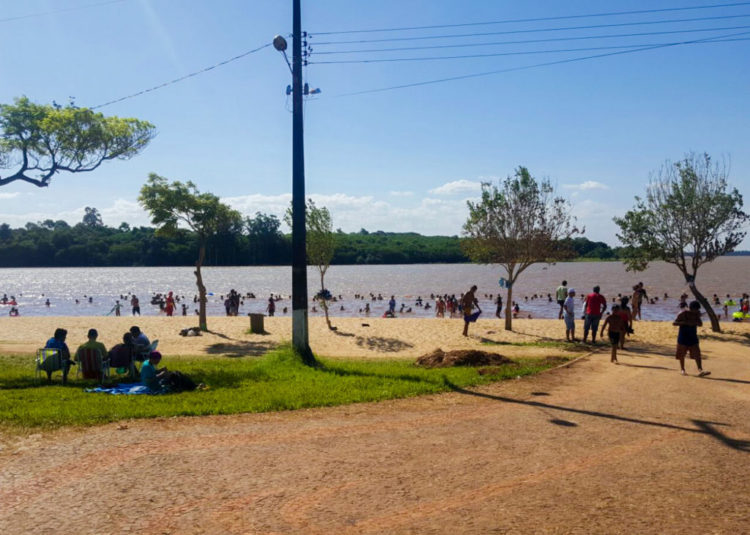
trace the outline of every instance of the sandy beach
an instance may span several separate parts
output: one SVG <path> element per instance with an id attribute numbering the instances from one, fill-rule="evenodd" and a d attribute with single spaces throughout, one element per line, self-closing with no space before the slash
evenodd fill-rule
<path id="1" fill-rule="evenodd" d="M 475 348 L 511 356 L 544 356 L 560 353 L 561 348 L 511 344 L 558 341 L 564 340 L 564 326 L 562 321 L 537 319 L 529 320 L 514 320 L 512 332 L 505 331 L 501 319 L 481 319 L 471 326 L 468 339 L 461 336 L 462 323 L 461 319 L 365 318 L 337 318 L 333 321 L 336 331 L 329 331 L 323 318 L 310 318 L 310 344 L 316 355 L 329 357 L 384 358 L 415 358 L 439 348 L 445 350 Z M 123 334 L 132 325 L 138 325 L 152 341 L 159 340 L 159 349 L 166 358 L 177 358 L 183 356 L 258 356 L 281 343 L 291 339 L 291 319 L 287 317 L 265 318 L 266 334 L 249 334 L 249 317 L 208 317 L 209 332 L 197 337 L 183 337 L 179 335 L 181 329 L 197 325 L 196 318 L 171 317 L 19 317 L 15 318 L 0 318 L 0 354 L 32 354 L 50 338 L 57 327 L 68 329 L 68 344 L 72 349 L 85 341 L 86 333 L 91 326 L 100 332 L 99 338 L 108 348 L 121 340 Z M 635 323 L 635 333 L 628 341 L 646 348 L 674 344 L 677 330 L 670 322 L 644 322 Z M 724 323 L 725 339 L 737 338 L 750 332 L 750 323 Z M 698 334 L 711 336 L 709 326 L 705 325 Z M 578 321 L 576 335 L 582 337 L 583 321 Z"/>
<path id="2" fill-rule="evenodd" d="M 10 534 L 50 533 L 59 534 L 159 533 L 168 534 L 317 534 L 466 533 L 624 534 L 747 533 L 750 502 L 750 427 L 748 423 L 750 331 L 745 323 L 725 327 L 731 332 L 714 337 L 703 328 L 701 344 L 711 376 L 699 379 L 690 363 L 688 377 L 681 376 L 672 354 L 676 330 L 668 323 L 639 323 L 619 366 L 610 365 L 606 345 L 569 365 L 519 380 L 417 398 L 275 413 L 133 420 L 86 428 L 68 428 L 7 437 L 0 450 L 0 532 Z M 516 322 L 514 334 L 501 331 L 497 321 L 486 320 L 473 327 L 470 339 L 461 338 L 459 320 L 362 320 L 338 321 L 340 336 L 326 331 L 323 322 L 312 321 L 312 344 L 316 352 L 333 356 L 408 357 L 431 349 L 479 346 L 484 336 L 499 341 L 559 338 L 561 322 L 536 320 Z M 163 339 L 166 353 L 213 354 L 219 344 L 258 351 L 288 337 L 289 319 L 268 321 L 268 336 L 245 335 L 246 318 L 211 318 L 209 325 L 218 333 L 187 341 L 173 334 L 181 321 L 155 318 L 138 322 L 150 335 Z M 58 324 L 72 330 L 72 344 L 91 323 L 85 319 L 49 319 L 0 320 L 0 353 L 29 351 Z M 131 318 L 95 320 L 107 340 L 133 322 Z M 530 346 L 483 346 L 504 352 L 525 349 Z"/>

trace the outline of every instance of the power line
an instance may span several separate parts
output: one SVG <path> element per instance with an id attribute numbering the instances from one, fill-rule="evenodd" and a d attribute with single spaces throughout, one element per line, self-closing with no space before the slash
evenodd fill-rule
<path id="1" fill-rule="evenodd" d="M 151 92 L 182 81 L 214 69 L 240 59 L 270 46 L 271 46 L 271 42 L 231 58 L 202 69 L 172 80 L 147 89 L 142 90 L 132 94 L 91 107 L 90 109 L 94 110 Z"/>
<path id="2" fill-rule="evenodd" d="M 692 44 L 741 36 L 750 34 L 750 31 L 730 34 L 708 38 L 649 46 L 631 50 L 618 51 L 580 57 L 571 58 L 528 65 L 456 76 L 392 86 L 387 87 L 353 92 L 336 95 L 337 97 L 352 96 L 395 90 L 460 80 L 510 72 L 526 70 L 542 67 L 576 62 L 605 57 L 635 53 L 668 47 Z"/>
<path id="3" fill-rule="evenodd" d="M 689 22 L 702 22 L 714 20 L 720 20 L 742 18 L 750 17 L 750 14 L 736 14 L 711 17 L 706 17 L 634 22 L 590 25 L 532 29 L 512 30 L 493 32 L 486 32 L 463 34 L 450 34 L 427 36 L 422 36 L 387 38 L 320 42 L 315 43 L 316 46 L 347 44 L 377 43 L 386 42 L 426 40 L 452 38 L 477 37 L 496 35 L 503 35 L 532 33 L 551 32 L 576 30 L 602 28 L 665 24 Z"/>
<path id="4" fill-rule="evenodd" d="M 604 39 L 624 37 L 637 37 L 659 35 L 670 35 L 674 34 L 719 31 L 723 31 L 750 28 L 750 24 L 740 26 L 703 28 L 649 32 L 641 32 L 622 34 L 607 34 L 583 36 L 563 37 L 548 38 L 508 41 L 487 42 L 479 43 L 466 43 L 439 45 L 433 45 L 402 47 L 379 48 L 359 49 L 339 51 L 320 51 L 314 53 L 318 55 L 346 54 L 380 52 L 405 51 L 470 47 L 536 43 L 580 40 L 597 39 Z"/>
<path id="5" fill-rule="evenodd" d="M 55 14 L 65 12 L 84 9 L 94 7 L 98 7 L 111 4 L 124 2 L 130 0 L 110 0 L 106 1 L 73 7 L 65 8 L 44 12 L 40 12 L 17 16 L 2 18 L 1 17 L 0 22 L 5 22 L 25 19 L 30 18 Z"/>
<path id="6" fill-rule="evenodd" d="M 558 49 L 553 49 L 533 51 L 520 51 L 484 54 L 471 54 L 465 55 L 443 56 L 414 57 L 408 58 L 387 58 L 354 60 L 310 61 L 309 65 L 340 64 L 360 64 L 373 63 L 396 62 L 423 61 L 480 58 L 522 55 L 533 55 L 555 53 L 588 51 L 622 49 L 629 49 L 656 46 L 669 46 L 683 43 L 675 42 L 677 43 L 647 43 L 628 45 Z M 693 43 L 696 44 L 703 44 L 718 43 L 740 41 L 748 41 L 750 38 L 733 38 L 708 41 L 704 43 Z"/>
<path id="7" fill-rule="evenodd" d="M 730 3 L 696 6 L 625 11 L 619 12 L 608 12 L 561 16 L 518 19 L 509 19 L 496 21 L 420 26 L 388 28 L 351 30 L 320 32 L 310 32 L 316 35 L 330 35 L 387 32 L 417 30 L 434 29 L 456 27 L 463 27 L 531 22 L 537 22 L 559 20 L 613 16 L 670 12 L 694 10 L 713 9 L 727 7 L 733 7 L 750 5 L 750 2 L 737 2 Z"/>

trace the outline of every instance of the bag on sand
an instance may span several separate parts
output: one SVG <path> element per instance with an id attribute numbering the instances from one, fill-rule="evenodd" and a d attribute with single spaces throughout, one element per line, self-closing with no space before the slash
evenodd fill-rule
<path id="1" fill-rule="evenodd" d="M 168 371 L 159 381 L 161 385 L 166 391 L 176 393 L 195 390 L 198 387 L 190 377 L 178 371 Z"/>

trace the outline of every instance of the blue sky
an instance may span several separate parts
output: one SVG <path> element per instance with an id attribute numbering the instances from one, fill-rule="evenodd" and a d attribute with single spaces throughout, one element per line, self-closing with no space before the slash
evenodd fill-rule
<path id="1" fill-rule="evenodd" d="M 613 50 L 566 52 L 411 62 L 351 64 L 315 64 L 322 61 L 500 53 L 675 42 L 750 31 L 750 5 L 696 10 L 392 32 L 322 35 L 331 31 L 468 23 L 728 3 L 719 1 L 451 1 L 399 1 L 303 0 L 303 26 L 314 50 L 305 74 L 310 85 L 323 92 L 305 105 L 307 193 L 331 210 L 335 226 L 346 230 L 416 231 L 425 234 L 459 235 L 466 216 L 466 199 L 477 198 L 480 182 L 504 177 L 523 164 L 538 178 L 549 178 L 571 202 L 588 238 L 616 244 L 613 216 L 623 214 L 644 191 L 650 174 L 667 159 L 678 159 L 691 150 L 731 160 L 731 181 L 750 199 L 750 41 L 684 45 L 382 92 L 342 96 L 354 92 L 605 53 Z M 145 119 L 155 124 L 159 134 L 143 153 L 130 161 L 107 162 L 94 173 L 58 175 L 46 190 L 18 182 L 0 189 L 0 221 L 16 226 L 49 218 L 80 222 L 85 206 L 98 207 L 107 225 L 149 223 L 135 199 L 149 172 L 180 180 L 193 180 L 201 190 L 215 193 L 249 216 L 258 211 L 280 215 L 289 203 L 291 187 L 291 104 L 284 92 L 291 76 L 280 54 L 269 48 L 187 80 L 101 109 L 104 114 Z M 76 101 L 80 106 L 95 106 L 193 72 L 270 42 L 274 35 L 291 33 L 291 0 L 125 0 L 109 3 L 93 0 L 0 0 L 0 103 L 24 95 L 40 103 Z M 325 42 L 543 29 L 548 31 L 443 39 L 329 44 Z M 570 40 L 418 50 L 416 46 L 563 38 Z M 568 30 L 562 27 L 731 16 L 735 18 Z M 597 39 L 568 39 L 573 37 L 732 27 L 736 29 Z M 404 47 L 406 51 L 333 54 L 323 52 Z"/>

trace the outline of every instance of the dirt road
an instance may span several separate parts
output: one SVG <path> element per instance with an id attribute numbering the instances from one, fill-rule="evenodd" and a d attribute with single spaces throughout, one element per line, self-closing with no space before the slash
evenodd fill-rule
<path id="1" fill-rule="evenodd" d="M 532 378 L 502 383 L 485 388 L 414 399 L 285 413 L 127 422 L 82 430 L 65 430 L 6 441 L 0 456 L 0 533 L 69 534 L 141 533 L 166 534 L 204 533 L 208 534 L 511 533 L 749 533 L 750 524 L 750 346 L 747 341 L 703 342 L 710 378 L 680 377 L 667 345 L 623 353 L 620 366 L 611 365 L 604 351 L 562 368 Z"/>

